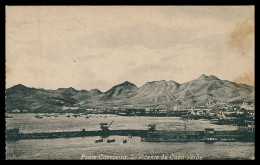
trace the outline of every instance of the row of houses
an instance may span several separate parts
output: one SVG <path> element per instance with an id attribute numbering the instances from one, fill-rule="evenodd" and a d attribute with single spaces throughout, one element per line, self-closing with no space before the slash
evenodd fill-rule
<path id="1" fill-rule="evenodd" d="M 30 111 L 28 110 L 23 110 L 15 109 L 10 111 L 13 113 L 28 113 Z"/>
<path id="2" fill-rule="evenodd" d="M 183 115 L 188 114 L 200 116 L 207 115 L 222 114 L 223 113 L 227 115 L 231 115 L 235 113 L 241 114 L 246 112 L 250 113 L 251 116 L 254 116 L 255 110 L 254 104 L 244 103 L 242 105 L 237 107 L 235 106 L 233 107 L 223 106 L 217 109 L 210 106 L 201 106 L 189 107 L 177 106 L 169 107 L 165 105 L 159 105 L 155 107 L 148 107 L 144 108 L 140 107 L 135 107 L 132 105 L 127 105 L 119 107 L 98 107 L 86 108 L 82 108 L 78 106 L 62 106 L 61 110 L 64 111 L 83 111 L 87 113 L 106 113 L 124 115 L 178 115 Z M 27 110 L 23 110 L 15 109 L 10 112 L 16 113 L 25 112 L 30 112 Z"/>

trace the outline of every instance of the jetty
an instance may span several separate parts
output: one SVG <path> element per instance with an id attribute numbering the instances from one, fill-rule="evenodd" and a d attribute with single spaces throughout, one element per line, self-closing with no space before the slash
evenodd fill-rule
<path id="1" fill-rule="evenodd" d="M 103 138 L 111 136 L 127 136 L 129 137 L 136 136 L 141 138 L 141 141 L 148 142 L 214 142 L 218 141 L 237 142 L 239 141 L 244 142 L 254 142 L 255 138 L 255 131 L 253 127 L 239 126 L 237 130 L 229 131 L 216 131 L 212 128 L 205 128 L 204 130 L 192 131 L 187 131 L 185 126 L 185 130 L 181 131 L 160 130 L 156 130 L 156 125 L 152 124 L 148 125 L 148 130 L 130 130 L 132 129 L 126 130 L 109 130 L 109 126 L 113 123 L 113 120 L 110 124 L 104 123 L 100 123 L 101 130 L 91 131 L 86 131 L 84 128 L 80 131 L 74 131 L 52 132 L 30 133 L 20 133 L 18 129 L 12 129 L 6 130 L 6 140 L 10 141 L 12 140 L 35 139 L 40 139 L 63 138 L 82 137 L 99 136 Z"/>

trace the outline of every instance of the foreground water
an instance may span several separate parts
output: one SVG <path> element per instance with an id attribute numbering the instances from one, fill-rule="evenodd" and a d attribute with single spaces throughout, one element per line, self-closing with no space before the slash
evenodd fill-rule
<path id="1" fill-rule="evenodd" d="M 116 139 L 115 143 L 107 143 L 105 138 L 103 143 L 94 143 L 94 141 L 100 137 L 61 138 L 57 139 L 46 139 L 10 141 L 6 142 L 6 159 L 161 159 L 165 158 L 170 159 L 187 159 L 191 158 L 196 159 L 254 159 L 254 143 L 228 142 L 218 142 L 210 144 L 199 142 L 177 143 L 166 143 L 162 142 L 158 143 L 142 142 L 139 137 L 130 138 L 121 136 L 113 136 L 108 139 Z M 53 117 L 45 117 L 42 119 L 36 119 L 33 114 L 11 114 L 12 118 L 6 119 L 6 129 L 19 128 L 21 132 L 42 132 L 78 130 L 84 129 L 89 130 L 98 130 L 100 121 L 110 123 L 113 119 L 114 121 L 110 128 L 111 129 L 147 129 L 147 125 L 153 123 L 157 125 L 157 129 L 162 130 L 184 130 L 184 125 L 186 124 L 188 130 L 202 130 L 205 128 L 213 128 L 216 130 L 233 130 L 237 128 L 234 126 L 216 125 L 212 124 L 207 120 L 194 120 L 184 121 L 176 117 L 129 117 L 110 115 L 93 115 L 88 120 L 84 116 L 76 118 L 73 117 L 67 118 L 66 115 L 61 115 L 57 118 Z M 127 140 L 127 144 L 123 144 L 123 140 Z"/>

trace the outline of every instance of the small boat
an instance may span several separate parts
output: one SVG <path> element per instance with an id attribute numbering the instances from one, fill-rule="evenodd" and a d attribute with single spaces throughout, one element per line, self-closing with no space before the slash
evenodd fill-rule
<path id="1" fill-rule="evenodd" d="M 13 118 L 13 116 L 10 116 L 6 115 L 5 118 Z"/>
<path id="2" fill-rule="evenodd" d="M 65 116 L 68 118 L 71 116 L 69 115 Z"/>
<path id="3" fill-rule="evenodd" d="M 60 117 L 58 115 L 54 115 L 54 117 Z"/>
<path id="4" fill-rule="evenodd" d="M 108 139 L 107 142 L 108 143 L 116 142 L 115 141 L 115 139 L 110 139 L 112 140 Z"/>
<path id="5" fill-rule="evenodd" d="M 100 140 L 95 140 L 95 143 L 103 142 L 103 139 L 98 139 Z"/>
<path id="6" fill-rule="evenodd" d="M 86 115 L 86 119 L 89 119 L 88 115 L 87 117 Z"/>
<path id="7" fill-rule="evenodd" d="M 71 116 L 77 117 L 81 117 L 79 114 L 75 114 Z"/>
<path id="8" fill-rule="evenodd" d="M 123 143 L 127 143 L 127 140 L 123 140 Z"/>
<path id="9" fill-rule="evenodd" d="M 43 119 L 42 118 L 44 117 L 42 116 L 36 115 L 35 118 Z"/>
<path id="10" fill-rule="evenodd" d="M 127 135 L 129 136 L 127 137 L 132 138 L 132 135 L 130 134 Z"/>
<path id="11" fill-rule="evenodd" d="M 107 118 L 107 116 L 104 116 L 104 118 Z"/>

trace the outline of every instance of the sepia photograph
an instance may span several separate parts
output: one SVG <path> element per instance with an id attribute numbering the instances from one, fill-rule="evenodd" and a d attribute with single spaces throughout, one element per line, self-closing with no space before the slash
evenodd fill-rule
<path id="1" fill-rule="evenodd" d="M 255 5 L 227 6 L 96 6 L 14 6 L 5 5 L 5 11 L 5 160 L 12 160 L 255 160 Z"/>

